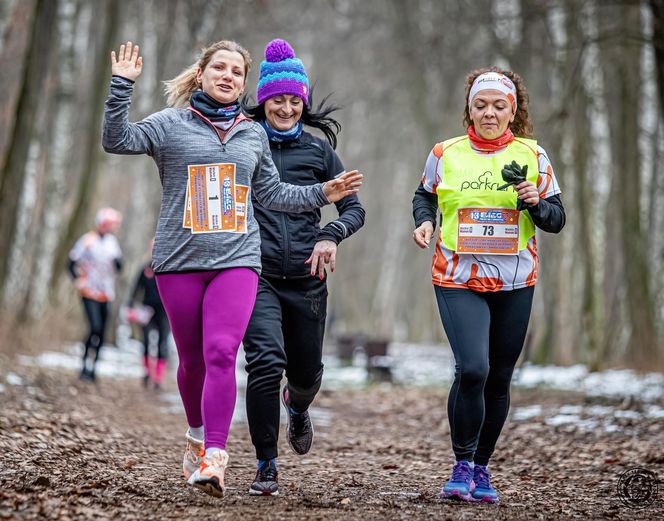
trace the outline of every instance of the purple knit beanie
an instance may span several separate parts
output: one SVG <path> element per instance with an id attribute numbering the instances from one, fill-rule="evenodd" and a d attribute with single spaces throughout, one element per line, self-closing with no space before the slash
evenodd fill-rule
<path id="1" fill-rule="evenodd" d="M 299 97 L 308 105 L 309 83 L 302 61 L 295 57 L 294 51 L 287 41 L 280 39 L 274 39 L 265 47 L 265 59 L 260 66 L 259 80 L 257 86 L 257 100 L 259 104 L 272 97 L 279 95 L 294 95 Z"/>

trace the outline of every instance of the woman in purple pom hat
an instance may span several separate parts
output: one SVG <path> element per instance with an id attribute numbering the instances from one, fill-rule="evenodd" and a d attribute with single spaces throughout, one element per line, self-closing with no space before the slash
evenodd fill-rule
<path id="1" fill-rule="evenodd" d="M 250 431 L 258 462 L 256 477 L 250 487 L 250 493 L 257 495 L 278 495 L 277 469 L 280 386 L 284 370 L 288 381 L 281 392 L 288 419 L 287 437 L 290 446 L 297 455 L 309 453 L 313 440 L 313 428 L 308 410 L 320 387 L 323 370 L 322 349 L 327 304 L 326 263 L 334 271 L 338 244 L 363 226 L 365 213 L 356 194 L 335 202 L 339 217 L 320 229 L 321 212 L 317 209 L 296 214 L 270 209 L 256 202 L 254 208 L 261 232 L 262 273 L 259 279 L 257 299 L 243 342 L 247 361 L 247 412 Z M 267 45 L 257 87 L 257 106 L 245 107 L 245 112 L 261 125 L 269 138 L 271 151 L 282 182 L 305 186 L 334 179 L 344 173 L 345 169 L 335 151 L 340 124 L 329 115 L 337 108 L 325 105 L 325 100 L 314 110 L 311 105 L 309 80 L 301 60 L 297 58 L 289 43 L 277 38 Z M 303 130 L 304 124 L 323 132 L 324 140 Z"/>
<path id="2" fill-rule="evenodd" d="M 259 202 L 263 207 L 292 211 L 309 211 L 357 192 L 361 176 L 353 174 L 303 187 L 281 182 L 271 156 L 268 140 L 261 126 L 242 115 L 238 99 L 244 91 L 251 60 L 248 52 L 236 42 L 220 41 L 203 50 L 199 59 L 166 85 L 169 107 L 136 123 L 128 122 L 128 113 L 135 82 L 142 71 L 142 60 L 137 46 L 129 42 L 111 55 L 113 77 L 105 109 L 102 144 L 107 152 L 119 154 L 147 154 L 153 158 L 158 168 L 163 193 L 152 256 L 152 266 L 161 298 L 171 326 L 179 357 L 177 380 L 189 427 L 182 469 L 189 483 L 215 496 L 223 496 L 225 469 L 228 463 L 226 445 L 236 398 L 235 369 L 236 356 L 253 308 L 260 271 L 260 235 L 252 202 Z"/>

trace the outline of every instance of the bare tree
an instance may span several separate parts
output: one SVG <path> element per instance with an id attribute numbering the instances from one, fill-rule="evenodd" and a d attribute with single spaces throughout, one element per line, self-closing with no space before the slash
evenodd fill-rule
<path id="1" fill-rule="evenodd" d="M 83 151 L 83 158 L 73 211 L 54 255 L 51 285 L 53 285 L 61 272 L 59 267 L 64 266 L 68 250 L 84 228 L 85 218 L 88 214 L 93 193 L 99 173 L 99 162 L 101 154 L 100 139 L 100 132 L 103 113 L 103 104 L 106 97 L 107 86 L 110 75 L 109 58 L 109 51 L 116 43 L 121 11 L 112 0 L 106 0 L 103 7 L 104 17 L 95 17 L 94 21 L 102 25 L 95 28 L 95 33 L 100 33 L 101 37 L 95 43 L 95 57 L 93 69 L 89 85 L 89 106 L 85 112 L 86 118 L 83 123 L 84 127 L 89 130 L 85 133 L 85 138 L 79 145 Z"/>
<path id="2" fill-rule="evenodd" d="M 0 258 L 0 296 L 1 296 L 8 271 L 8 265 L 16 230 L 18 202 L 21 194 L 25 177 L 24 172 L 34 128 L 39 97 L 44 78 L 43 73 L 50 59 L 55 28 L 53 21 L 57 12 L 57 1 L 37 0 L 30 30 L 31 39 L 20 87 L 21 91 L 16 106 L 15 116 L 16 122 L 11 135 L 7 140 L 7 155 L 0 176 L 0 251 L 6 252 Z"/>

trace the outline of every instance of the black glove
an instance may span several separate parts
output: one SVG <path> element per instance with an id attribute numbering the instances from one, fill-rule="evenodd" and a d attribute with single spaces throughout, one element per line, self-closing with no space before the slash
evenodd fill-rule
<path id="1" fill-rule="evenodd" d="M 506 183 L 497 189 L 502 191 L 511 185 L 517 185 L 525 181 L 527 177 L 528 165 L 520 166 L 515 160 L 510 164 L 506 164 L 501 171 L 501 175 Z M 516 210 L 522 211 L 530 206 L 522 201 L 522 200 L 518 198 Z"/>
<path id="2" fill-rule="evenodd" d="M 508 186 L 520 184 L 525 181 L 527 177 L 528 165 L 521 166 L 513 160 L 511 164 L 506 164 L 501 171 L 502 177 L 506 184 L 502 185 L 498 190 L 505 190 Z"/>

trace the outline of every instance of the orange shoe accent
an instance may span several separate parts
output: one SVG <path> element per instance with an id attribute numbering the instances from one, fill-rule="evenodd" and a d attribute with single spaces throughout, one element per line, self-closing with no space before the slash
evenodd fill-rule
<path id="1" fill-rule="evenodd" d="M 223 497 L 225 492 L 225 483 L 224 485 L 225 470 L 229 461 L 229 457 L 225 450 L 217 449 L 209 456 L 204 457 L 200 467 L 191 476 L 188 482 L 194 486 L 215 497 Z"/>

